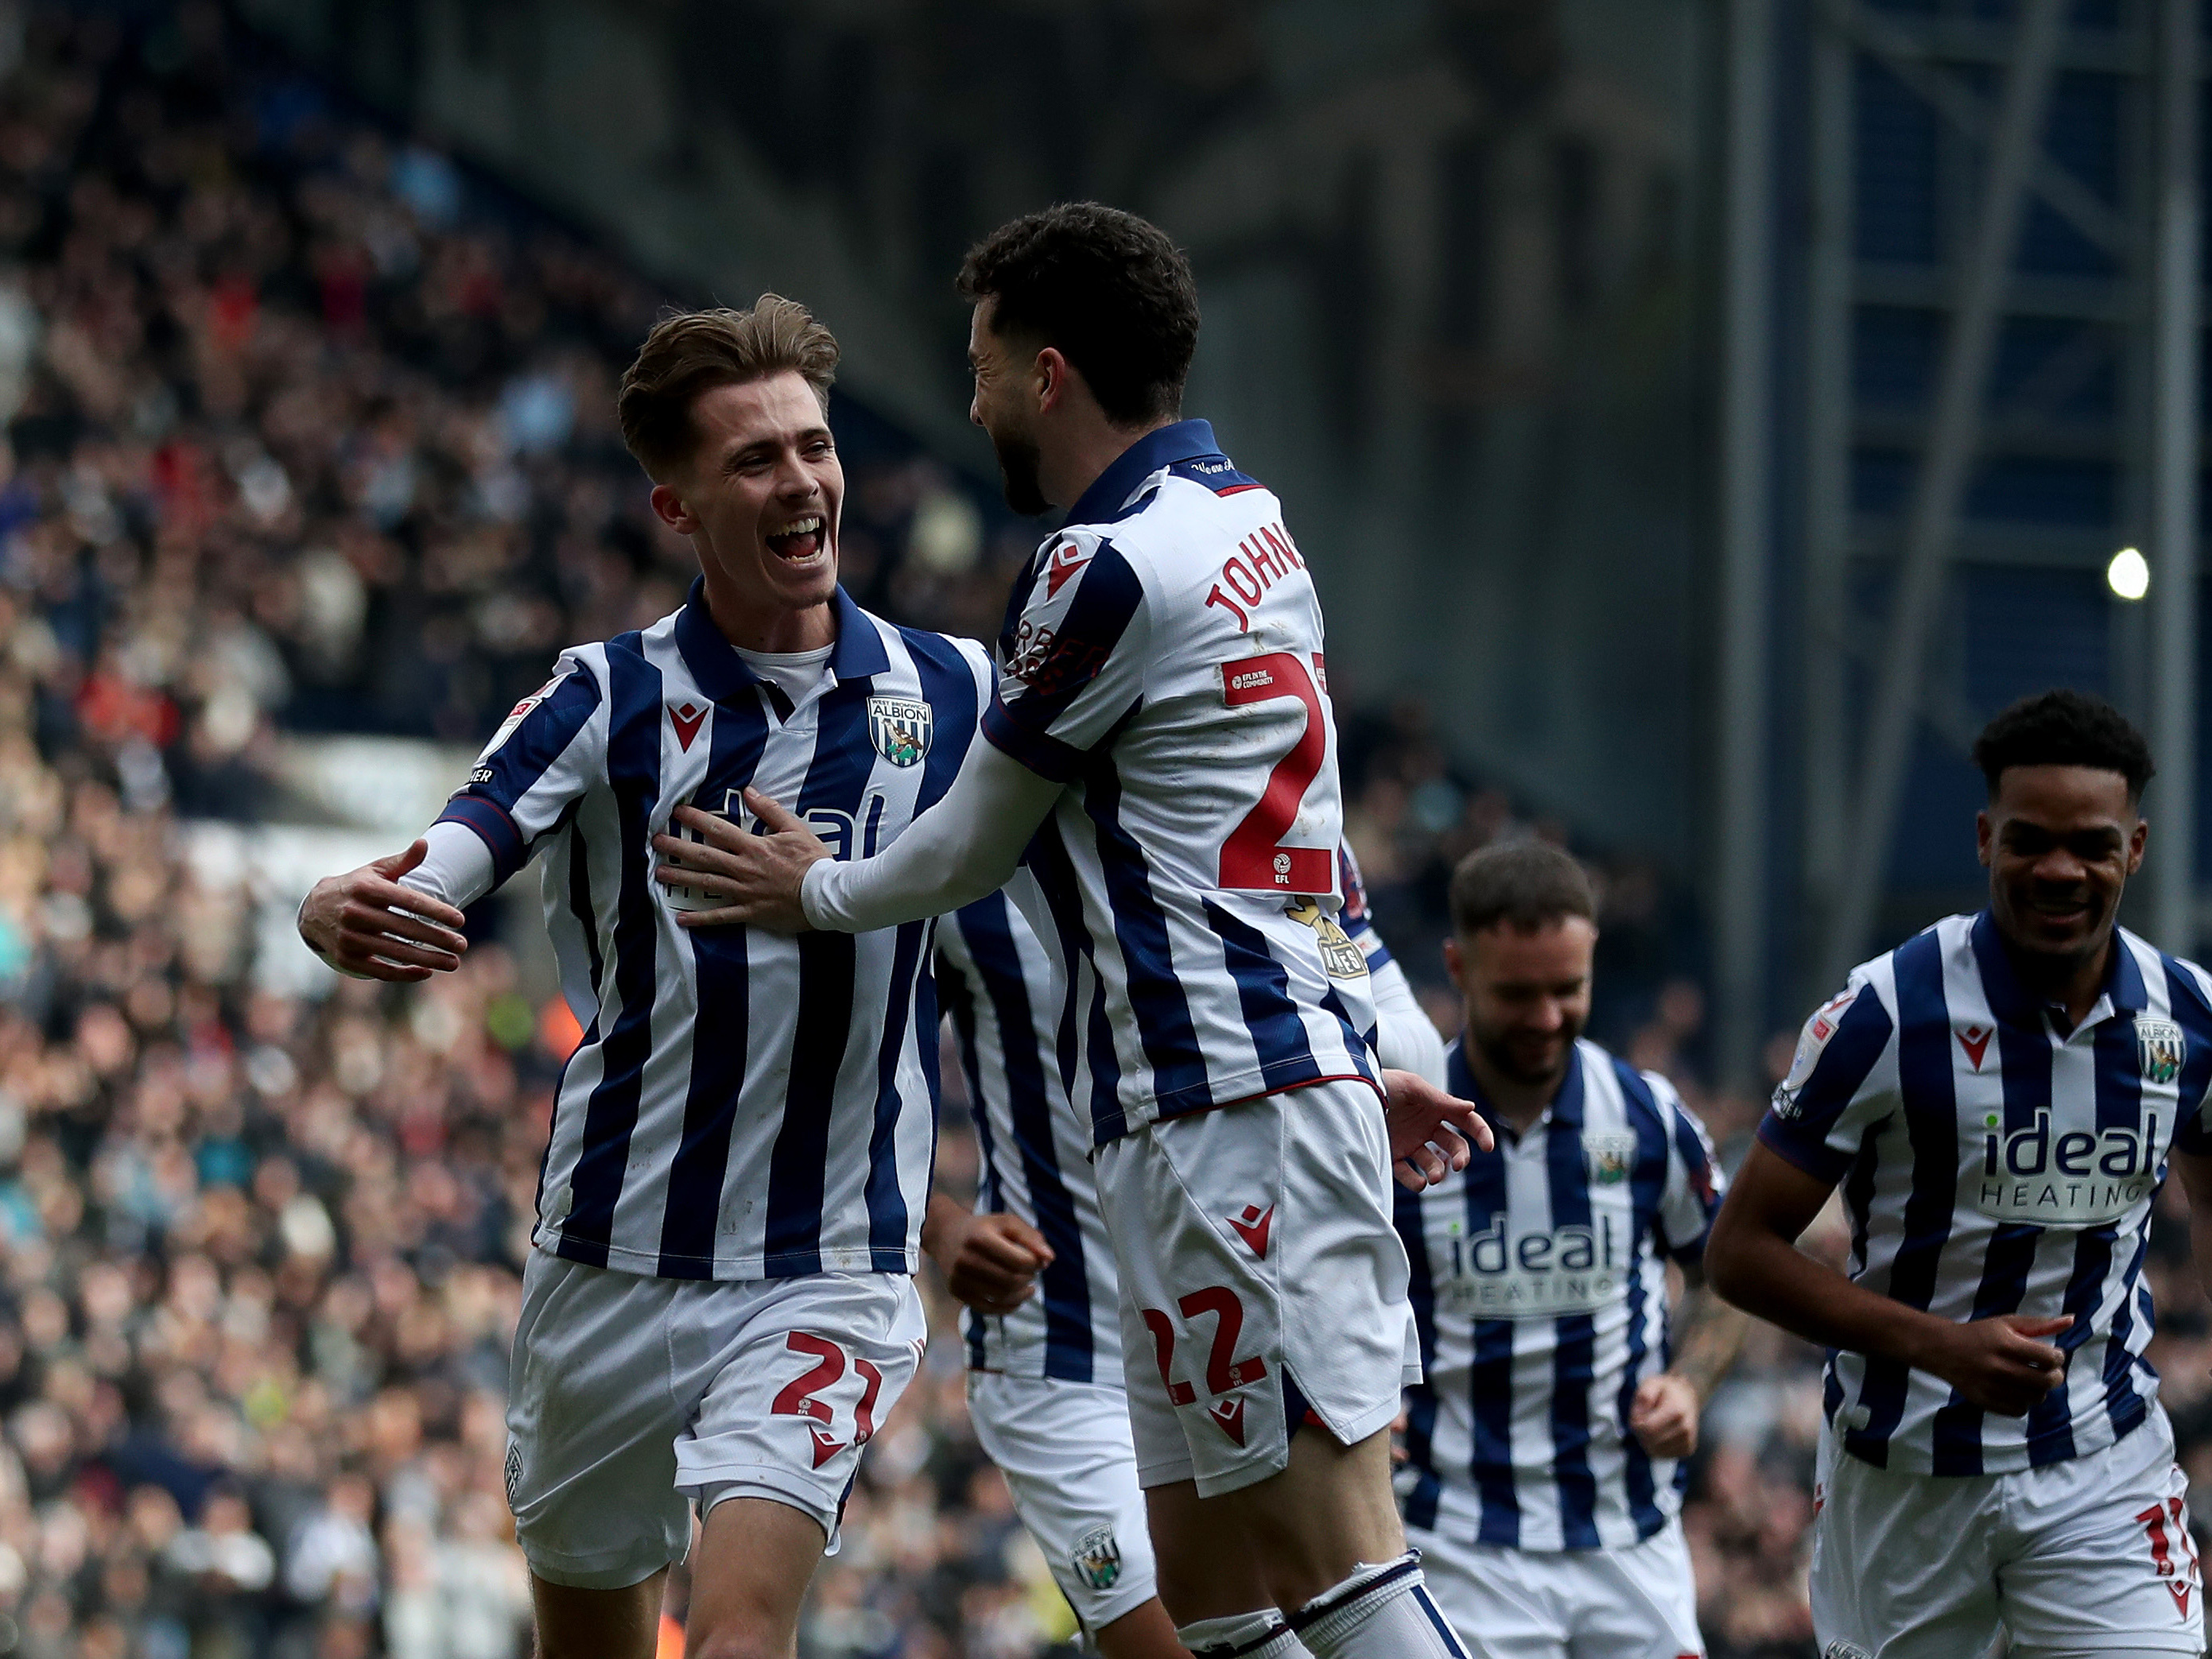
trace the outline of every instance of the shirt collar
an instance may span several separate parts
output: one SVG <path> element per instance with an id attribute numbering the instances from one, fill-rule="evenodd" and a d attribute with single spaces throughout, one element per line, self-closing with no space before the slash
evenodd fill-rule
<path id="1" fill-rule="evenodd" d="M 676 643 L 694 680 L 710 700 L 720 704 L 739 699 L 760 681 L 714 623 L 706 605 L 702 577 L 694 579 L 675 623 Z M 832 602 L 836 632 L 828 666 L 839 683 L 887 672 L 890 661 L 875 625 L 840 585 L 835 591 Z"/>
<path id="2" fill-rule="evenodd" d="M 1985 994 L 1993 1013 L 2002 1022 L 2039 1028 L 2047 1006 L 2022 984 L 2001 939 L 1991 913 L 1985 908 L 1974 917 L 1970 937 Z M 2104 997 L 2113 1013 L 2138 1013 L 2148 1006 L 2148 992 L 2139 965 L 2116 926 L 2104 987 Z M 2094 1007 L 2081 1024 L 2097 1024 L 2100 1016 Z"/>
<path id="3" fill-rule="evenodd" d="M 1584 1074 L 1578 1042 L 1571 1048 L 1568 1069 L 1560 1086 L 1544 1111 L 1529 1127 L 1529 1133 L 1555 1125 L 1580 1130 L 1584 1120 Z M 1447 1052 L 1446 1085 L 1449 1093 L 1474 1103 L 1498 1135 L 1517 1139 L 1520 1132 L 1514 1132 L 1488 1101 L 1465 1057 L 1464 1034 L 1452 1042 Z"/>
<path id="4" fill-rule="evenodd" d="M 1193 418 L 1162 427 L 1139 438 L 1098 476 L 1066 514 L 1069 526 L 1107 522 L 1119 516 L 1129 497 L 1145 479 L 1161 468 L 1176 462 L 1221 453 L 1209 421 Z"/>

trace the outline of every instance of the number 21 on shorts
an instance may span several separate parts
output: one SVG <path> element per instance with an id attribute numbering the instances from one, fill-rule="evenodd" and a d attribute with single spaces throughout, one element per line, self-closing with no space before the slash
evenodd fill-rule
<path id="1" fill-rule="evenodd" d="M 1299 656 L 1282 651 L 1235 660 L 1222 665 L 1224 702 L 1232 708 L 1269 701 L 1293 700 L 1303 703 L 1307 716 L 1303 734 L 1271 770 L 1260 799 L 1225 840 L 1220 854 L 1218 884 L 1224 890 L 1322 895 L 1334 889 L 1334 848 L 1285 848 L 1279 844 L 1296 820 L 1304 796 L 1320 772 L 1327 754 L 1328 726 L 1315 678 Z M 1313 667 L 1326 684 L 1322 658 L 1316 653 Z"/>

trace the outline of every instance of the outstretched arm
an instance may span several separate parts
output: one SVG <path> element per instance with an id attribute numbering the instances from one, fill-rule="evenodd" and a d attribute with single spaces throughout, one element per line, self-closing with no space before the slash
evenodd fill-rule
<path id="1" fill-rule="evenodd" d="M 2063 1357 L 2057 1348 L 2038 1340 L 2068 1329 L 2070 1318 L 2003 1316 L 1959 1324 L 1865 1288 L 1796 1249 L 1796 1242 L 1826 1201 L 1834 1186 L 1799 1169 L 1761 1141 L 1754 1143 L 1720 1211 L 1705 1252 L 1705 1266 L 1713 1290 L 1730 1303 L 1815 1344 L 1902 1363 L 1950 1382 L 1972 1405 L 2014 1417 L 2027 1413 L 2063 1377 Z"/>
<path id="2" fill-rule="evenodd" d="M 987 741 L 974 743 L 944 798 L 918 817 L 879 855 L 840 862 L 804 823 L 774 801 L 748 788 L 744 799 L 766 833 L 748 833 L 729 819 L 679 806 L 674 819 L 703 837 L 696 842 L 665 834 L 653 839 L 661 863 L 654 873 L 664 884 L 696 888 L 725 901 L 715 908 L 684 913 L 678 920 L 687 927 L 745 923 L 793 933 L 811 927 L 851 933 L 866 932 L 952 912 L 1003 887 L 1064 787 L 1032 771 Z"/>
<path id="3" fill-rule="evenodd" d="M 301 937 L 327 964 L 350 976 L 407 982 L 456 969 L 467 948 L 463 907 L 492 886 L 492 859 L 476 833 L 461 825 L 441 822 L 405 849 L 342 875 L 323 878 L 307 896 L 296 921 Z"/>

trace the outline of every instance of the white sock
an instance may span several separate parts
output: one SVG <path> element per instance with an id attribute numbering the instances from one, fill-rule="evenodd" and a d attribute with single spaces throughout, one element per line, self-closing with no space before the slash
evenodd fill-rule
<path id="1" fill-rule="evenodd" d="M 1305 1652 L 1276 1610 L 1269 1609 L 1195 1621 L 1176 1627 L 1177 1639 L 1199 1659 L 1291 1659 Z"/>
<path id="2" fill-rule="evenodd" d="M 1469 1659 L 1466 1650 L 1451 1631 L 1426 1590 L 1418 1552 L 1410 1551 L 1389 1563 L 1358 1565 L 1351 1577 L 1292 1613 L 1289 1625 L 1316 1659 Z"/>

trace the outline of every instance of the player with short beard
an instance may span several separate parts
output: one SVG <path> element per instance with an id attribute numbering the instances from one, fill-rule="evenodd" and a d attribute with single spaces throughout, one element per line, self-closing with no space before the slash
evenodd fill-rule
<path id="1" fill-rule="evenodd" d="M 1502 1659 L 1670 1659 L 1701 1652 L 1694 1580 L 1678 1516 L 1704 1402 L 1734 1359 L 1747 1322 L 1703 1291 L 1699 1261 L 1722 1184 L 1704 1129 L 1663 1076 L 1637 1071 L 1580 1036 L 1590 1012 L 1597 905 L 1588 877 L 1569 854 L 1538 842 L 1477 850 L 1454 871 L 1447 964 L 1464 1000 L 1463 1033 L 1448 1051 L 1448 1087 L 1485 1109 L 1496 1146 L 1423 1194 L 1397 1194 L 1397 1224 L 1414 1265 L 1413 1300 L 1422 1331 L 1424 1382 L 1407 1392 L 1407 1463 L 1398 1480 L 1408 1528 L 1439 1605 L 1474 1651 Z M 1668 1263 L 1681 1271 L 1689 1293 L 1680 1310 L 1668 1309 Z"/>
<path id="2" fill-rule="evenodd" d="M 972 250 L 961 276 L 972 313 L 973 418 L 994 436 L 1015 503 L 1067 509 L 1018 582 L 997 650 L 1000 681 L 978 744 L 943 802 L 883 857 L 832 867 L 818 842 L 756 793 L 767 837 L 712 830 L 702 864 L 729 921 L 843 931 L 950 912 L 1000 888 L 1025 856 L 1044 898 L 1034 930 L 1058 956 L 1063 1073 L 1090 1127 L 1100 1200 L 1115 1254 L 1133 1431 L 1167 1608 L 1195 1651 L 1274 1656 L 1299 1641 L 1322 1659 L 1462 1658 L 1407 1549 L 1390 1489 L 1389 1429 L 1414 1361 L 1405 1252 L 1390 1223 L 1391 1171 L 1417 1184 L 1489 1137 L 1480 1115 L 1408 1073 L 1381 1071 L 1369 1047 L 1376 1022 L 1365 959 L 1339 924 L 1341 809 L 1318 597 L 1277 500 L 1226 458 L 1206 422 L 1181 418 L 1180 398 L 1198 333 L 1195 289 L 1185 258 L 1156 226 L 1097 204 L 1073 204 L 1013 221 Z M 1276 1608 L 1258 1607 L 1218 1560 L 1257 1560 Z"/>
<path id="3" fill-rule="evenodd" d="M 1980 915 L 1949 916 L 1861 968 L 1811 1019 L 1712 1233 L 1706 1263 L 1721 1295 L 1829 1350 L 1810 1589 L 1815 1632 L 1830 1655 L 1935 1659 L 1982 1654 L 2002 1638 L 2022 1659 L 2203 1653 L 2201 1578 L 2170 1427 L 2145 1351 L 2156 1320 L 2142 1270 L 2158 1191 L 2170 1163 L 2188 1193 L 2197 1273 L 2212 1279 L 2212 1137 L 2200 1115 L 2212 1077 L 2212 977 L 2116 925 L 2121 899 L 2148 842 L 2139 801 L 2154 768 L 2142 734 L 2102 701 L 2059 690 L 2016 703 L 1988 725 L 1974 748 L 1989 793 L 1975 828 L 1990 898 Z M 1794 1243 L 1839 1185 L 1854 1236 L 1848 1277 L 1798 1252 Z"/>
<path id="4" fill-rule="evenodd" d="M 617 409 L 625 441 L 652 481 L 651 507 L 702 566 L 683 608 L 645 629 L 564 652 L 551 681 L 515 708 L 437 822 L 407 852 L 317 884 L 299 921 L 308 944 L 346 972 L 404 981 L 459 966 L 463 909 L 538 857 L 562 988 L 584 1034 L 557 1090 L 512 1363 L 507 1492 L 530 1571 L 542 1659 L 651 1659 L 667 1565 L 685 1557 L 697 1512 L 687 1651 L 700 1656 L 790 1654 L 804 1592 L 837 1526 L 863 1448 L 915 1376 L 927 1328 L 914 1281 L 934 1142 L 937 1036 L 927 923 L 815 938 L 693 926 L 701 905 L 683 825 L 740 816 L 739 791 L 756 783 L 782 796 L 850 857 L 894 840 L 951 780 L 990 692 L 989 666 L 979 646 L 885 623 L 859 609 L 836 580 L 843 476 L 827 417 L 837 344 L 802 307 L 770 294 L 749 310 L 677 314 L 656 325 L 623 380 Z"/>

